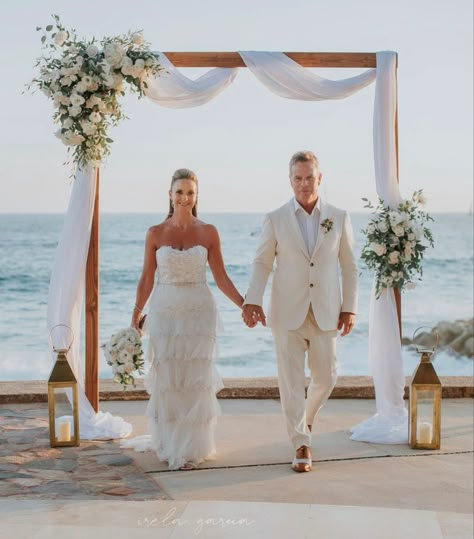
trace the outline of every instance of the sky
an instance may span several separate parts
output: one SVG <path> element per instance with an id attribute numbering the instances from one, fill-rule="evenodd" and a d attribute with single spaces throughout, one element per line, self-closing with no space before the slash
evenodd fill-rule
<path id="1" fill-rule="evenodd" d="M 75 28 L 78 35 L 86 38 L 119 35 L 131 30 L 141 30 L 154 51 L 221 51 L 256 50 L 332 52 L 373 52 L 390 49 L 399 53 L 399 153 L 401 193 L 408 198 L 414 190 L 423 189 L 428 199 L 428 211 L 468 211 L 473 200 L 472 175 L 473 8 L 471 0 L 331 0 L 241 0 L 237 1 L 217 0 L 138 0 L 123 4 L 110 0 L 83 0 L 79 3 L 61 0 L 0 0 L 0 60 L 2 67 L 0 153 L 0 213 L 45 212 L 61 213 L 66 210 L 71 188 L 71 165 L 65 165 L 66 147 L 54 136 L 53 107 L 44 95 L 24 93 L 26 83 L 35 75 L 34 60 L 41 54 L 40 35 L 34 28 L 48 24 L 52 13 L 58 14 L 67 28 Z M 170 110 L 130 95 L 121 100 L 128 119 L 110 132 L 113 151 L 101 171 L 101 212 L 165 212 L 167 205 L 167 192 L 173 171 L 182 167 L 192 168 L 199 177 L 199 211 L 218 212 L 266 212 L 284 203 L 292 195 L 288 179 L 288 160 L 296 150 L 311 149 L 319 158 L 323 174 L 322 197 L 353 212 L 362 210 L 361 196 L 375 200 L 372 139 L 374 84 L 344 100 L 328 102 L 303 102 L 283 99 L 269 92 L 246 69 L 240 69 L 234 84 L 208 104 L 194 109 Z M 337 79 L 353 76 L 362 70 L 315 70 L 322 76 Z M 184 69 L 186 76 L 197 77 L 204 70 Z"/>

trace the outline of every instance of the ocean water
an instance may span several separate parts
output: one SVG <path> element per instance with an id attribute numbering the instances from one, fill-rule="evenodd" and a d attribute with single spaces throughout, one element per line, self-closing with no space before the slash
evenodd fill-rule
<path id="1" fill-rule="evenodd" d="M 0 218 L 0 380 L 27 380 L 48 379 L 52 364 L 46 327 L 46 308 L 50 271 L 63 221 L 63 215 L 3 214 Z M 418 326 L 432 326 L 443 320 L 450 321 L 469 318 L 473 316 L 473 217 L 465 214 L 435 214 L 432 229 L 436 245 L 426 253 L 423 279 L 413 291 L 405 292 L 402 297 L 403 336 L 410 336 Z M 163 220 L 163 214 L 103 214 L 101 218 L 100 239 L 100 341 L 105 342 L 115 330 L 128 326 L 134 302 L 136 285 L 141 271 L 145 233 L 148 227 Z M 218 369 L 224 377 L 238 376 L 249 377 L 277 375 L 270 329 L 259 326 L 251 330 L 242 324 L 239 311 L 216 287 L 209 272 L 208 281 L 215 296 L 224 328 L 218 339 L 219 352 Z M 216 225 L 220 234 L 224 259 L 228 273 L 242 294 L 246 291 L 252 261 L 259 238 L 262 214 L 200 214 L 201 219 Z M 339 375 L 354 375 L 369 374 L 368 355 L 368 308 L 372 277 L 360 261 L 360 298 L 357 324 L 351 335 L 338 339 Z M 473 375 L 473 360 L 440 350 L 436 356 L 435 367 L 441 375 Z M 359 256 L 363 241 L 360 231 L 368 220 L 367 214 L 352 214 L 352 220 L 356 241 L 356 251 Z M 403 351 L 405 373 L 411 374 L 418 360 L 417 354 L 405 347 Z M 104 378 L 111 377 L 111 372 L 101 353 L 99 375 Z M 267 285 L 266 305 L 270 289 Z"/>

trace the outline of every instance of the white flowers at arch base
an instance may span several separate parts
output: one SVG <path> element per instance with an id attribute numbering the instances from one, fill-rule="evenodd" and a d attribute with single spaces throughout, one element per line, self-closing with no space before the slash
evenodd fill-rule
<path id="1" fill-rule="evenodd" d="M 362 231 L 366 237 L 366 241 L 362 249 L 361 256 L 368 268 L 375 271 L 376 283 L 376 297 L 379 298 L 382 290 L 386 288 L 409 289 L 416 286 L 413 281 L 416 276 L 421 281 L 422 273 L 422 261 L 424 253 L 428 246 L 433 247 L 434 243 L 431 231 L 426 227 L 426 222 L 434 220 L 422 208 L 426 202 L 421 190 L 415 192 L 410 200 L 404 200 L 395 211 L 387 206 L 380 200 L 371 219 L 366 228 Z M 370 201 L 364 198 L 367 203 L 365 207 L 374 208 Z"/>
<path id="2" fill-rule="evenodd" d="M 99 42 L 94 38 L 90 40 L 77 40 L 74 30 L 68 31 L 62 26 L 59 17 L 54 15 L 55 24 L 36 29 L 44 32 L 41 40 L 46 53 L 37 60 L 36 65 L 40 73 L 29 85 L 39 87 L 53 102 L 55 107 L 54 121 L 60 125 L 56 134 L 72 153 L 72 161 L 81 165 L 88 163 L 97 167 L 109 153 L 109 146 L 113 141 L 107 134 L 108 128 L 125 118 L 118 101 L 118 95 L 125 95 L 125 87 L 142 97 L 146 88 L 146 79 L 151 76 L 156 76 L 162 68 L 144 40 L 143 36 L 139 31 L 122 36 L 106 38 Z"/>
<path id="3" fill-rule="evenodd" d="M 141 338 L 139 332 L 134 328 L 130 327 L 123 329 L 112 335 L 109 341 L 101 346 L 103 348 L 107 363 L 112 367 L 115 382 L 122 384 L 124 389 L 129 385 L 135 386 L 134 373 L 144 374 L 144 362 L 142 344 Z"/>

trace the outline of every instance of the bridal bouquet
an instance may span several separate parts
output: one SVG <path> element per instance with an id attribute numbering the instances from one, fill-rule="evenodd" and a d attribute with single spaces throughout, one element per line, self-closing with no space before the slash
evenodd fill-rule
<path id="1" fill-rule="evenodd" d="M 135 328 L 130 327 L 113 334 L 108 342 L 102 346 L 107 362 L 112 368 L 114 376 L 113 378 L 115 382 L 122 384 L 124 390 L 129 385 L 135 386 L 135 381 L 133 373 L 143 374 L 144 363 L 141 337 L 139 333 Z"/>
<path id="2" fill-rule="evenodd" d="M 376 297 L 379 298 L 384 288 L 410 289 L 416 286 L 412 281 L 417 274 L 420 281 L 422 276 L 422 261 L 424 253 L 428 246 L 434 246 L 432 234 L 425 222 L 434 221 L 423 209 L 425 199 L 421 190 L 415 192 L 410 200 L 404 200 L 395 211 L 391 209 L 380 199 L 372 218 L 363 232 L 366 237 L 366 241 L 362 249 L 361 256 L 368 268 L 375 271 L 376 283 Z M 362 198 L 366 203 L 365 208 L 375 208 L 368 199 Z"/>
<path id="3" fill-rule="evenodd" d="M 125 83 L 130 91 L 137 93 L 142 98 L 147 87 L 146 79 L 151 76 L 156 76 L 161 69 L 156 58 L 145 42 L 141 32 L 130 33 L 126 35 L 106 38 L 99 42 L 94 38 L 90 40 L 78 40 L 74 30 L 65 30 L 58 16 L 54 15 L 55 24 L 48 25 L 44 29 L 37 27 L 37 31 L 43 31 L 42 42 L 45 54 L 38 59 L 35 66 L 40 74 L 30 82 L 29 87 L 36 86 L 54 103 L 54 122 L 61 124 L 55 135 L 72 151 L 72 161 L 78 164 L 89 164 L 96 167 L 110 153 L 109 146 L 113 141 L 107 134 L 109 127 L 118 124 L 120 120 L 125 118 L 118 100 L 118 95 L 125 95 Z"/>

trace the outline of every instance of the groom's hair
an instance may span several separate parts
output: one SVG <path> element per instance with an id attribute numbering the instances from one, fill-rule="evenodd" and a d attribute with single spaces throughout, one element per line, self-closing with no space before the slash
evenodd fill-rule
<path id="1" fill-rule="evenodd" d="M 312 151 L 297 151 L 291 158 L 289 164 L 289 172 L 291 176 L 292 166 L 299 162 L 312 162 L 317 170 L 319 170 L 319 162 L 317 158 Z"/>
<path id="2" fill-rule="evenodd" d="M 182 179 L 188 179 L 194 181 L 196 184 L 196 189 L 197 191 L 198 181 L 197 176 L 192 170 L 185 168 L 180 168 L 175 171 L 172 177 L 170 187 L 170 191 L 171 191 L 175 182 Z M 168 220 L 172 216 L 174 212 L 174 208 L 170 200 L 169 202 L 169 210 L 167 218 Z M 196 203 L 192 210 L 192 215 L 197 218 L 197 199 Z"/>

